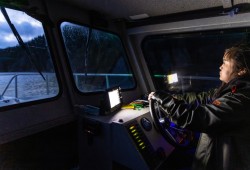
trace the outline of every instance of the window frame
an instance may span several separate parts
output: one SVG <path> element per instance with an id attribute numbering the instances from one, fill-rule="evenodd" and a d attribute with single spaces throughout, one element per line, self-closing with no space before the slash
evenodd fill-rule
<path id="1" fill-rule="evenodd" d="M 63 34 L 61 28 L 62 23 L 66 22 L 77 25 L 94 29 L 100 31 L 108 33 L 115 35 L 120 39 L 121 45 L 123 47 L 124 53 L 126 57 L 124 58 L 127 62 L 127 64 L 131 72 L 133 81 L 134 83 L 134 87 L 126 89 L 122 88 L 121 91 L 129 91 L 137 88 L 137 83 L 132 65 L 131 64 L 130 59 L 128 56 L 127 51 L 124 45 L 124 43 L 120 35 L 117 33 L 116 32 L 101 28 L 93 26 L 76 21 L 72 20 L 63 20 L 58 23 L 58 28 L 60 35 L 60 40 L 62 44 L 62 47 L 64 51 L 64 56 L 65 54 L 67 68 L 69 72 L 70 76 L 70 81 L 72 82 L 73 88 L 78 94 L 83 95 L 102 94 L 108 89 L 101 90 L 97 91 L 99 90 L 94 91 L 84 92 L 78 89 L 77 84 L 76 86 L 75 80 L 73 74 L 72 68 L 71 68 L 69 56 L 68 56 L 65 44 L 64 45 L 64 41 Z M 113 86 L 116 87 L 118 86 Z M 111 88 L 113 87 L 108 87 Z"/>
<path id="2" fill-rule="evenodd" d="M 51 61 L 51 63 L 53 66 L 55 77 L 57 81 L 58 92 L 55 96 L 46 98 L 34 98 L 34 100 L 27 101 L 3 106 L 0 107 L 0 111 L 5 111 L 17 108 L 28 107 L 26 106 L 36 105 L 44 103 L 46 103 L 57 100 L 59 99 L 63 92 L 62 89 L 61 79 L 56 62 L 54 52 L 51 44 L 52 44 L 50 36 L 48 36 L 49 34 L 45 23 L 34 16 L 29 15 L 26 11 L 19 8 L 12 7 L 8 6 L 3 6 L 1 7 L 12 9 L 10 10 L 14 10 L 25 13 L 25 14 L 34 19 L 40 22 L 44 33 L 44 37 L 46 41 L 48 53 L 49 53 Z"/>

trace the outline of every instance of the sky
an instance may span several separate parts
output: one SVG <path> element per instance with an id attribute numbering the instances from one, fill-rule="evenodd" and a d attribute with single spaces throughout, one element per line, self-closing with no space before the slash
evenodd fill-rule
<path id="1" fill-rule="evenodd" d="M 42 25 L 40 22 L 32 18 L 23 12 L 9 9 L 6 8 L 6 10 L 8 14 L 11 21 L 16 28 L 24 42 L 26 42 L 40 35 L 43 35 L 44 33 Z M 0 10 L 0 38 L 1 36 L 0 43 L 0 49 L 3 49 L 8 47 L 12 47 L 18 45 L 18 43 L 9 26 L 1 12 Z"/>

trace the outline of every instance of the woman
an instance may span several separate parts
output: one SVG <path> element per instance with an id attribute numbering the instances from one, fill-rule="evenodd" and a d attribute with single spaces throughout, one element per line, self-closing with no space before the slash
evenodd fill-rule
<path id="1" fill-rule="evenodd" d="M 160 103 L 161 110 L 167 114 L 170 120 L 181 127 L 201 132 L 201 136 L 197 148 L 193 165 L 193 169 L 202 170 L 202 169 L 223 170 L 250 170 L 250 69 L 250 50 L 247 46 L 241 45 L 232 47 L 226 50 L 223 57 L 223 63 L 220 67 L 220 79 L 222 83 L 221 87 L 217 90 L 206 93 L 204 92 L 194 96 L 193 94 L 178 95 L 172 96 L 169 94 L 161 91 L 150 93 L 149 100 L 153 99 Z"/>

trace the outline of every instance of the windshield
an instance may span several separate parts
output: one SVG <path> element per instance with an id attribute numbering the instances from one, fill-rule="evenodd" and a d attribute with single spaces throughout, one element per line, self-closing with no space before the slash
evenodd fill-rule
<path id="1" fill-rule="evenodd" d="M 149 36 L 144 40 L 142 46 L 144 55 L 152 77 L 153 79 L 156 90 L 166 90 L 178 92 L 183 92 L 194 91 L 196 92 L 209 90 L 209 89 L 218 87 L 220 85 L 219 76 L 219 68 L 222 63 L 222 58 L 224 54 L 224 50 L 237 43 L 248 40 L 248 36 L 249 34 L 247 29 L 239 29 L 235 30 L 228 30 L 214 31 L 189 33 L 165 35 Z M 176 82 L 172 80 L 177 79 Z"/>
<path id="2" fill-rule="evenodd" d="M 79 91 L 84 93 L 91 92 L 104 91 L 111 88 L 119 86 L 122 89 L 130 89 L 135 87 L 135 83 L 131 69 L 124 49 L 122 43 L 120 39 L 117 35 L 104 31 L 99 30 L 89 27 L 68 22 L 63 22 L 61 25 L 61 30 L 64 42 L 70 65 L 76 86 Z"/>

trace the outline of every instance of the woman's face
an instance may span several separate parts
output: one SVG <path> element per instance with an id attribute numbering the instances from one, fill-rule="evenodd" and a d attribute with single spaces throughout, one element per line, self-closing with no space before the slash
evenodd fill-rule
<path id="1" fill-rule="evenodd" d="M 237 76 L 238 75 L 233 72 L 234 71 L 233 67 L 234 69 L 234 60 L 230 59 L 232 60 L 228 59 L 228 58 L 225 54 L 223 58 L 223 63 L 220 67 L 220 80 L 226 83 L 227 83 L 231 80 Z"/>

